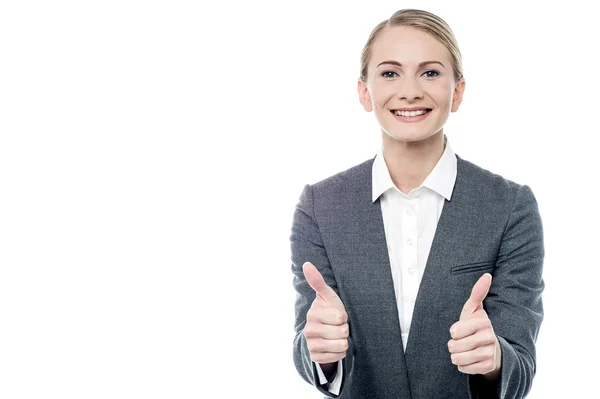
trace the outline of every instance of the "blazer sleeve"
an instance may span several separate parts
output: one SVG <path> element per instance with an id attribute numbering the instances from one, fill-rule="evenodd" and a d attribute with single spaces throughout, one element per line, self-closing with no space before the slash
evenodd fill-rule
<path id="1" fill-rule="evenodd" d="M 303 264 L 309 260 L 319 271 L 328 285 L 339 295 L 337 284 L 325 249 L 314 213 L 313 190 L 310 185 L 306 185 L 295 208 L 290 239 L 293 280 L 293 284 L 296 292 L 295 307 L 295 335 L 293 345 L 293 358 L 296 369 L 303 379 L 314 386 L 325 395 L 333 397 L 339 397 L 327 390 L 327 384 L 320 385 L 315 363 L 311 359 L 303 332 L 306 321 L 306 316 L 315 297 L 315 293 L 306 280 L 302 268 Z M 345 386 L 352 373 L 354 346 L 352 340 L 350 320 L 348 321 L 350 329 L 348 341 L 349 346 L 347 352 L 346 357 L 342 359 L 343 369 L 342 380 L 339 395 L 342 395 Z"/>
<path id="2" fill-rule="evenodd" d="M 492 386 L 479 375 L 468 375 L 468 381 L 471 398 L 483 398 L 498 397 L 504 399 L 512 399 L 525 398 L 530 390 L 536 370 L 536 351 L 535 344 L 543 317 L 542 294 L 544 283 L 542 276 L 544 254 L 543 229 L 536 199 L 532 191 L 526 184 L 517 189 L 513 207 L 504 231 L 501 242 L 489 294 L 484 301 L 484 306 L 500 344 L 502 353 L 502 366 L 498 383 Z"/>

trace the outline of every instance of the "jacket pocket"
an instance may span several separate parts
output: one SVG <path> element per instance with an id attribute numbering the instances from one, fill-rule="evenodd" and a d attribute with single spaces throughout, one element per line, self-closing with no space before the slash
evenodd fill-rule
<path id="1" fill-rule="evenodd" d="M 451 267 L 450 274 L 461 274 L 473 272 L 491 272 L 495 267 L 496 260 L 487 261 L 471 263 L 458 265 Z"/>

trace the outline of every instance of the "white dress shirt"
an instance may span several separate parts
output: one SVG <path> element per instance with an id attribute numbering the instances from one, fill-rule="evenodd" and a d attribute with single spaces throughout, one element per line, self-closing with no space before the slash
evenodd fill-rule
<path id="1" fill-rule="evenodd" d="M 444 136 L 445 150 L 433 169 L 421 185 L 407 194 L 402 193 L 393 183 L 383 156 L 383 150 L 381 146 L 372 166 L 372 201 L 374 202 L 380 197 L 381 208 L 395 294 L 397 302 L 403 348 L 406 349 L 415 302 L 434 236 L 445 199 L 450 201 L 457 175 L 457 159 L 449 144 L 446 136 Z M 342 364 L 340 359 L 335 376 L 328 388 L 329 392 L 338 395 L 343 375 Z M 319 364 L 317 366 L 320 383 L 327 384 L 327 380 Z"/>

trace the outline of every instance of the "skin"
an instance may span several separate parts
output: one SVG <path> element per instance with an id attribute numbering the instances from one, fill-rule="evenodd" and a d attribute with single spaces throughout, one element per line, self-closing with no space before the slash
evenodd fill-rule
<path id="1" fill-rule="evenodd" d="M 448 342 L 448 349 L 450 353 L 452 363 L 457 365 L 459 371 L 466 374 L 481 374 L 485 380 L 495 382 L 499 380 L 502 362 L 501 358 L 502 354 L 499 342 L 486 312 L 483 307 L 483 301 L 487 295 L 492 282 L 492 275 L 486 272 L 475 284 L 468 300 L 464 304 L 459 320 L 450 327 L 451 338 Z"/>
<path id="2" fill-rule="evenodd" d="M 332 288 L 327 285 L 317 268 L 311 262 L 306 262 L 303 266 L 304 274 L 309 284 L 315 292 L 316 296 L 307 314 L 307 320 L 304 330 L 305 337 L 312 361 L 320 364 L 325 375 L 328 379 L 337 368 L 337 362 L 345 357 L 348 347 L 349 325 L 347 324 L 348 316 L 342 301 Z"/>
<path id="3" fill-rule="evenodd" d="M 456 112 L 461 104 L 465 86 L 465 79 L 455 80 L 450 54 L 446 48 L 431 35 L 415 28 L 402 26 L 387 27 L 380 35 L 374 44 L 366 81 L 358 80 L 358 93 L 360 102 L 367 112 L 374 112 L 381 128 L 384 158 L 395 186 L 405 194 L 420 186 L 439 160 L 444 150 L 443 127 L 451 112 Z M 460 371 L 466 374 L 480 374 L 488 381 L 498 381 L 501 368 L 501 348 L 488 316 L 483 307 L 483 301 L 489 290 L 492 278 L 490 274 L 484 274 L 473 287 L 470 298 L 465 303 L 458 321 L 451 326 L 448 348 L 450 358 Z M 336 370 L 338 361 L 346 356 L 349 331 L 347 322 L 348 316 L 344 305 L 333 289 L 328 286 L 314 265 L 308 262 L 303 267 L 306 279 L 317 295 L 307 315 L 307 321 L 304 331 L 309 352 L 313 361 L 320 364 L 328 379 Z M 416 122 L 399 121 L 391 114 L 391 109 L 424 107 L 432 110 L 426 118 Z"/>

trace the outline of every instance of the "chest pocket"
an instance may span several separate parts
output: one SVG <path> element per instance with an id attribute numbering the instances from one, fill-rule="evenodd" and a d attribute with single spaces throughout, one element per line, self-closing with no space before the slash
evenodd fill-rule
<path id="1" fill-rule="evenodd" d="M 495 260 L 486 261 L 458 265 L 451 267 L 450 272 L 451 275 L 456 275 L 469 273 L 480 272 L 478 273 L 492 272 L 495 266 Z"/>

